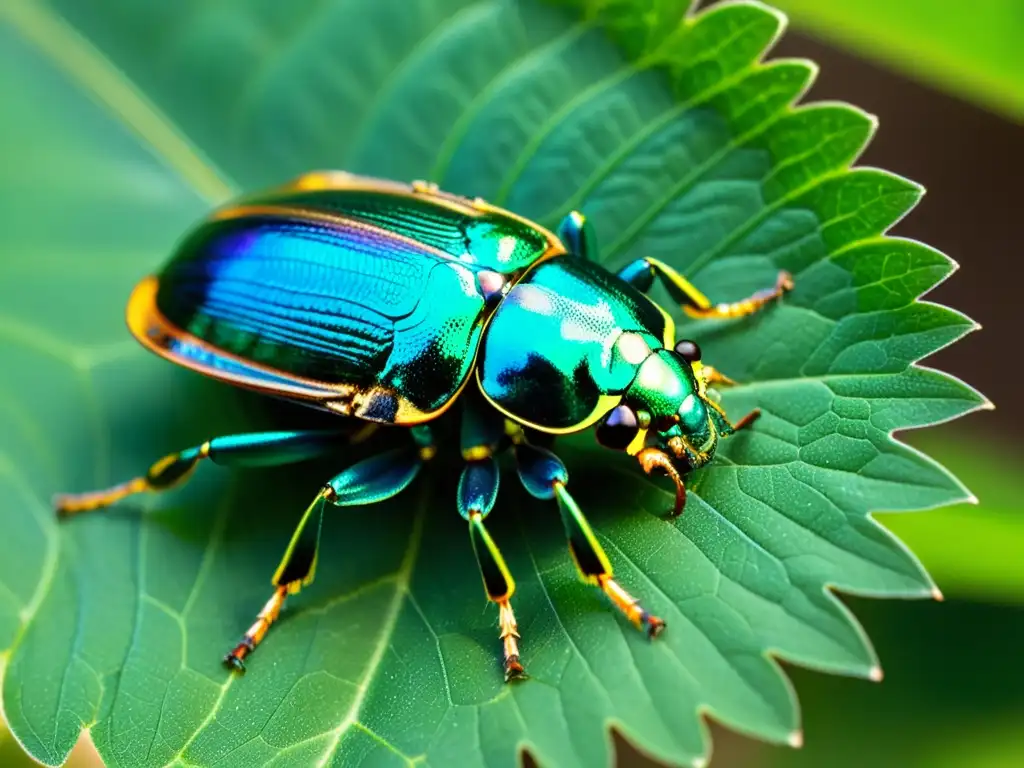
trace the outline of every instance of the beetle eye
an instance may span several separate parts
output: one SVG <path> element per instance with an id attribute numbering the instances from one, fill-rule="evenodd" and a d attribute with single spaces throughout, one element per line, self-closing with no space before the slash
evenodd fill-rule
<path id="1" fill-rule="evenodd" d="M 616 450 L 624 450 L 636 437 L 640 430 L 639 421 L 636 413 L 626 405 L 620 405 L 612 410 L 601 425 L 596 428 L 596 440 L 605 447 Z"/>
<path id="2" fill-rule="evenodd" d="M 675 347 L 675 352 L 684 359 L 691 364 L 700 361 L 701 357 L 701 351 L 699 346 L 693 340 L 680 340 Z"/>

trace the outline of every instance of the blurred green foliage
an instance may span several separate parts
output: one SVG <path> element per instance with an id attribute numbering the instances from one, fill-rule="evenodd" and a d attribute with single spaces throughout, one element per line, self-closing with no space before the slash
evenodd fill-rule
<path id="1" fill-rule="evenodd" d="M 905 604 L 860 600 L 848 601 L 873 638 L 883 662 L 886 678 L 879 684 L 840 678 L 826 678 L 800 670 L 791 671 L 804 711 L 807 739 L 801 751 L 757 747 L 748 761 L 736 764 L 724 763 L 720 768 L 1013 768 L 1024 765 L 1024 666 L 1017 662 L 1024 633 L 1024 611 L 1020 606 L 1006 607 L 951 598 L 944 603 L 920 602 Z"/>
<path id="2" fill-rule="evenodd" d="M 1024 121 L 1024 5 L 1020 0 L 979 0 L 972 2 L 961 0 L 772 0 L 772 4 L 791 16 L 794 25 L 915 77 L 931 85 L 1015 119 Z"/>
<path id="3" fill-rule="evenodd" d="M 979 500 L 978 504 L 961 504 L 934 510 L 925 515 L 884 514 L 876 516 L 919 556 L 943 592 L 952 597 L 977 599 L 995 603 L 1024 604 L 1024 478 L 1020 470 L 1020 447 L 990 438 L 982 425 L 991 422 L 983 416 L 972 416 L 969 422 L 980 426 L 948 426 L 906 437 L 910 442 L 940 461 L 958 476 Z"/>

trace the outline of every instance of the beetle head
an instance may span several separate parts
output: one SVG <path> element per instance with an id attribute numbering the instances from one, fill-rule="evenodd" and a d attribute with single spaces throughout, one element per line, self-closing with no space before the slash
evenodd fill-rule
<path id="1" fill-rule="evenodd" d="M 636 457 L 648 474 L 656 469 L 669 476 L 677 488 L 676 513 L 680 512 L 685 498 L 683 475 L 711 461 L 717 445 L 718 432 L 711 414 L 713 408 L 707 400 L 706 386 L 701 375 L 700 349 L 693 341 L 682 341 L 673 349 L 654 349 L 638 366 L 636 376 L 625 393 L 622 403 L 610 411 L 596 431 L 598 441 L 607 447 L 624 451 Z"/>

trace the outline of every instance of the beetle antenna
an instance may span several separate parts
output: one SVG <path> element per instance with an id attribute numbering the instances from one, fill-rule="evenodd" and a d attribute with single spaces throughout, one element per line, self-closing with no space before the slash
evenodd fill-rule
<path id="1" fill-rule="evenodd" d="M 686 488 L 682 477 L 668 454 L 659 448 L 647 447 L 637 453 L 637 459 L 643 468 L 646 474 L 650 475 L 654 469 L 659 469 L 674 482 L 676 489 L 676 497 L 671 516 L 675 517 L 682 513 L 686 500 Z"/>

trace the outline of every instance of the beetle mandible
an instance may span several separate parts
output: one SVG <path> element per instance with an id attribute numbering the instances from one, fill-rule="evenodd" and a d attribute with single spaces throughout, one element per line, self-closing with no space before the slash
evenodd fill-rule
<path id="1" fill-rule="evenodd" d="M 430 424 L 458 402 L 464 467 L 458 489 L 458 511 L 465 518 L 487 596 L 498 608 L 506 681 L 523 676 L 517 624 L 510 601 L 516 584 L 484 522 L 494 505 L 500 481 L 496 453 L 511 448 L 522 484 L 534 497 L 556 500 L 573 559 L 583 580 L 599 588 L 632 623 L 653 637 L 665 626 L 614 580 L 611 564 L 567 486 L 566 466 L 549 449 L 553 437 L 594 427 L 600 444 L 633 456 L 648 474 L 658 469 L 676 484 L 675 515 L 686 502 L 683 476 L 713 459 L 718 440 L 754 422 L 757 410 L 732 423 L 708 391 L 710 385 L 735 383 L 703 362 L 696 342 L 676 340 L 673 319 L 645 295 L 657 278 L 692 318 L 737 318 L 754 313 L 793 288 L 790 276 L 783 271 L 774 286 L 736 303 L 714 305 L 679 273 L 660 261 L 643 257 L 613 275 L 593 261 L 595 242 L 583 214 L 571 212 L 554 232 L 485 201 L 448 194 L 423 181 L 410 185 L 334 171 L 309 173 L 282 187 L 240 200 L 213 213 L 186 237 L 159 273 L 138 283 L 126 307 L 129 330 L 144 346 L 173 362 L 222 381 L 377 425 L 406 427 L 411 445 L 360 461 L 326 483 L 303 514 L 272 580 L 274 592 L 242 639 L 224 659 L 239 671 L 279 615 L 286 597 L 312 582 L 324 509 L 382 501 L 404 490 L 436 452 Z M 105 490 L 57 496 L 55 505 L 62 516 L 104 507 L 134 493 L 165 490 L 184 481 L 204 458 L 225 466 L 285 464 L 327 454 L 347 438 L 345 430 L 264 432 L 217 437 L 159 460 L 142 476 Z"/>

